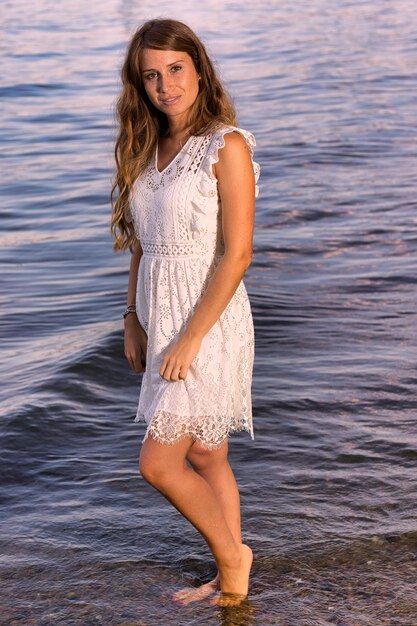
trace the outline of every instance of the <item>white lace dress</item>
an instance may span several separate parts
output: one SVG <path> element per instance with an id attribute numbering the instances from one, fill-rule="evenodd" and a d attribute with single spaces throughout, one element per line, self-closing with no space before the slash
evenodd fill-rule
<path id="1" fill-rule="evenodd" d="M 218 151 L 225 145 L 224 134 L 237 131 L 246 139 L 252 159 L 257 197 L 260 168 L 253 160 L 253 147 L 256 143 L 253 133 L 234 126 L 225 126 L 206 136 L 191 136 L 170 164 L 159 172 L 157 166 L 157 147 L 149 165 L 136 180 L 130 194 L 130 216 L 143 250 L 138 272 L 136 304 L 138 318 L 148 337 L 146 369 L 142 376 L 138 408 L 135 422 L 146 421 L 147 427 L 143 442 L 150 434 L 163 444 L 171 444 L 188 435 L 208 449 L 218 448 L 232 431 L 248 430 L 253 440 L 251 390 L 254 355 L 254 329 L 250 304 L 245 286 L 242 279 L 223 313 L 203 338 L 199 351 L 188 370 L 186 380 L 168 381 L 160 376 L 159 370 L 166 351 L 185 327 L 201 297 L 224 251 L 221 223 L 221 203 L 211 166 L 218 161 Z"/>

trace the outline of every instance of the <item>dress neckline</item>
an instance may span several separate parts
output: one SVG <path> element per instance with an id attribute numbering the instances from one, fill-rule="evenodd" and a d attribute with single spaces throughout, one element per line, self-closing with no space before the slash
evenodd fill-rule
<path id="1" fill-rule="evenodd" d="M 159 139 L 157 140 L 156 145 L 154 161 L 154 166 L 157 173 L 161 175 L 162 174 L 170 167 L 177 158 L 181 152 L 185 150 L 189 143 L 193 138 L 192 134 L 187 140 L 180 150 L 176 153 L 169 163 L 161 170 L 158 169 L 158 149 Z"/>

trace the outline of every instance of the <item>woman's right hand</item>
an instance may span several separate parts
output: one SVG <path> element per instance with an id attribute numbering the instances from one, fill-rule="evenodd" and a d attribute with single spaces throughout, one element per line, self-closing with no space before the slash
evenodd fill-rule
<path id="1" fill-rule="evenodd" d="M 147 336 L 143 328 L 139 322 L 136 314 L 133 313 L 126 316 L 125 322 L 124 339 L 124 348 L 125 356 L 133 370 L 138 373 L 143 373 L 146 368 Z"/>

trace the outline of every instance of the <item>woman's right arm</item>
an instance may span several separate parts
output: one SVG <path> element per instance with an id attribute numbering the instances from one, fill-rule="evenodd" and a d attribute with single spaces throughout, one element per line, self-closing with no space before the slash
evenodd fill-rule
<path id="1" fill-rule="evenodd" d="M 125 355 L 132 369 L 138 373 L 144 372 L 146 367 L 147 336 L 137 317 L 136 313 L 130 313 L 125 317 L 124 324 L 124 347 Z M 136 302 L 136 290 L 139 265 L 143 252 L 139 241 L 137 241 L 134 246 L 131 256 L 128 287 L 127 305 L 134 305 Z"/>

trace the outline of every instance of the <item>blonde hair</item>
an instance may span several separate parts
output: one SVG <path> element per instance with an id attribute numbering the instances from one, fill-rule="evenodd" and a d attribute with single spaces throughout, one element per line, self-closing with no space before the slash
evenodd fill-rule
<path id="1" fill-rule="evenodd" d="M 113 250 L 132 250 L 136 237 L 130 213 L 129 198 L 130 191 L 135 180 L 148 164 L 159 137 L 168 130 L 167 117 L 152 104 L 148 97 L 143 84 L 140 68 L 140 52 L 145 48 L 186 52 L 192 58 L 197 73 L 201 75 L 198 95 L 190 111 L 188 122 L 190 135 L 202 135 L 207 134 L 220 124 L 237 125 L 235 109 L 229 95 L 217 76 L 212 63 L 203 44 L 193 31 L 184 23 L 176 20 L 159 18 L 146 21 L 134 34 L 129 44 L 121 70 L 122 89 L 116 104 L 116 116 L 119 128 L 114 150 L 116 165 L 116 171 L 110 195 L 112 214 L 110 228 L 114 242 Z M 116 201 L 113 196 L 118 188 L 119 192 Z"/>

